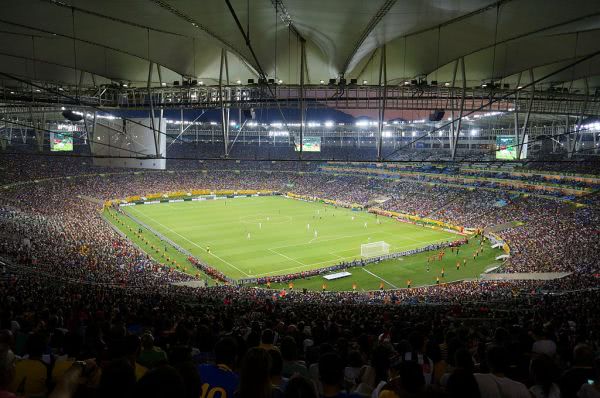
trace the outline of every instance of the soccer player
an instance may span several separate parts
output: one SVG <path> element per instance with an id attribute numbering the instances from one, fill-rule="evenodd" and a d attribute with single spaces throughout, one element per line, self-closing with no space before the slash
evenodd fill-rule
<path id="1" fill-rule="evenodd" d="M 379 290 L 383 291 L 384 289 L 384 283 L 382 282 L 380 282 Z"/>
<path id="2" fill-rule="evenodd" d="M 460 270 L 460 262 L 457 262 L 456 265 L 456 269 L 457 271 Z"/>
<path id="3" fill-rule="evenodd" d="M 310 224 L 307 224 L 307 230 L 311 229 L 310 228 Z"/>
<path id="4" fill-rule="evenodd" d="M 316 239 L 318 237 L 318 233 L 316 229 L 314 232 L 314 238 Z"/>
<path id="5" fill-rule="evenodd" d="M 207 246 L 206 249 L 207 253 L 210 253 L 210 246 Z"/>
<path id="6" fill-rule="evenodd" d="M 440 284 L 440 280 L 439 276 L 436 276 L 436 285 L 439 285 Z"/>
<path id="7" fill-rule="evenodd" d="M 463 259 L 463 266 L 466 266 L 466 259 Z"/>
<path id="8" fill-rule="evenodd" d="M 427 273 L 428 272 L 429 273 L 430 272 L 430 268 L 429 261 L 426 268 Z"/>
<path id="9" fill-rule="evenodd" d="M 353 217 L 352 215 L 351 220 L 354 221 L 355 219 L 354 215 Z"/>
<path id="10" fill-rule="evenodd" d="M 357 287 L 357 284 L 354 282 L 352 285 L 352 290 L 355 291 L 356 291 Z"/>
<path id="11" fill-rule="evenodd" d="M 409 278 L 407 281 L 407 288 L 410 289 L 411 287 L 412 282 Z"/>
<path id="12" fill-rule="evenodd" d="M 367 222 L 364 223 L 364 228 L 367 228 Z"/>
<path id="13" fill-rule="evenodd" d="M 251 235 L 249 231 L 247 234 L 247 239 L 250 239 Z"/>
<path id="14" fill-rule="evenodd" d="M 262 230 L 262 223 L 259 222 L 258 225 L 260 230 L 261 228 Z"/>
<path id="15" fill-rule="evenodd" d="M 290 291 L 293 291 L 294 285 L 292 281 L 290 281 L 288 286 Z"/>
<path id="16" fill-rule="evenodd" d="M 327 286 L 324 282 L 322 285 L 322 291 L 324 292 L 326 290 Z"/>
<path id="17" fill-rule="evenodd" d="M 443 279 L 445 275 L 445 271 L 443 267 L 442 267 L 441 272 L 441 276 Z"/>

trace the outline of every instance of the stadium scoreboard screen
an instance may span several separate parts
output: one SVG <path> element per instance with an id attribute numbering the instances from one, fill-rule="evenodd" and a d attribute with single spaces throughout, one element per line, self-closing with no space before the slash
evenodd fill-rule
<path id="1" fill-rule="evenodd" d="M 304 137 L 303 139 L 302 150 L 304 152 L 320 152 L 321 150 L 321 137 Z M 299 142 L 295 142 L 295 151 L 300 151 L 300 146 Z"/>
<path id="2" fill-rule="evenodd" d="M 74 132 L 77 131 L 77 127 L 72 124 L 59 124 L 50 132 L 50 149 L 52 152 L 67 151 L 73 151 L 73 142 Z"/>
<path id="3" fill-rule="evenodd" d="M 52 152 L 65 151 L 73 151 L 73 133 L 66 131 L 59 132 L 50 132 L 50 149 Z"/>
<path id="4" fill-rule="evenodd" d="M 516 136 L 512 135 L 497 135 L 496 138 L 496 159 L 509 160 L 516 160 L 518 155 L 518 145 Z M 525 159 L 527 156 L 527 142 L 528 140 L 526 135 L 524 142 L 522 150 L 520 159 Z"/>

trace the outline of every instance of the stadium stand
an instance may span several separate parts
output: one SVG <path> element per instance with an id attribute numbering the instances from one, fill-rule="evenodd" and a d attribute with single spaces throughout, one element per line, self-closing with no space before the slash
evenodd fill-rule
<path id="1" fill-rule="evenodd" d="M 600 398 L 600 0 L 162 0 L 140 1 L 56 0 L 2 0 L 0 22 L 0 398 Z"/>
<path id="2" fill-rule="evenodd" d="M 579 352 L 597 350 L 599 318 L 592 304 L 598 301 L 598 209 L 592 206 L 580 207 L 553 199 L 491 191 L 474 191 L 468 187 L 426 185 L 418 177 L 392 182 L 359 175 L 331 175 L 314 165 L 214 162 L 200 164 L 203 173 L 175 166 L 168 172 L 118 172 L 94 168 L 76 159 L 30 163 L 26 174 L 12 174 L 19 169 L 20 158 L 3 156 L 2 179 L 13 184 L 1 197 L 2 253 L 5 260 L 2 270 L 3 388 L 25 395 L 68 393 L 79 376 L 86 380 L 85 388 L 98 395 L 134 395 L 170 376 L 169 393 L 191 394 L 213 388 L 236 389 L 250 376 L 255 384 L 260 376 L 242 362 L 257 355 L 253 348 L 269 333 L 269 344 L 276 348 L 292 338 L 297 350 L 292 363 L 303 377 L 281 378 L 272 373 L 260 387 L 275 395 L 313 381 L 323 394 L 342 386 L 360 396 L 369 396 L 375 389 L 434 391 L 452 396 L 464 396 L 465 378 L 476 382 L 483 397 L 492 380 L 499 380 L 501 388 L 540 389 L 579 383 L 584 378 L 574 370 L 584 367 L 590 380 L 595 380 L 590 356 L 583 359 L 574 357 Z M 84 195 L 102 200 L 144 193 L 149 187 L 162 192 L 199 187 L 280 189 L 292 183 L 294 193 L 365 204 L 374 196 L 384 193 L 391 197 L 384 208 L 481 228 L 522 220 L 525 224 L 496 232 L 510 244 L 514 254 L 501 272 L 548 271 L 569 271 L 571 276 L 551 281 L 468 281 L 438 286 L 364 293 L 324 292 L 288 292 L 283 298 L 269 290 L 227 286 L 204 288 L 173 287 L 170 282 L 187 280 L 191 277 L 156 263 L 109 227 L 99 213 L 102 205 L 81 199 Z M 549 356 L 555 376 L 547 380 L 527 369 L 528 357 L 540 361 Z M 389 374 L 401 374 L 422 370 L 424 378 L 410 386 L 385 383 Z M 41 361 L 49 372 L 37 383 L 25 382 L 36 370 L 23 359 L 14 364 L 14 356 Z M 199 378 L 192 368 L 202 363 L 216 363 L 223 372 L 239 371 L 240 379 L 213 375 L 201 367 Z M 142 346 L 137 336 L 153 335 L 155 349 Z M 223 338 L 230 338 L 228 360 L 221 359 Z M 145 361 L 149 349 L 157 353 L 158 362 Z M 228 171 L 229 166 L 242 170 L 244 179 Z M 325 362 L 333 375 L 316 370 Z M 309 167 L 314 173 L 298 174 L 298 167 Z M 492 207 L 500 199 L 507 203 L 501 208 Z M 109 383 L 110 377 L 119 377 L 120 384 Z M 273 358 L 263 358 L 264 362 L 273 366 Z M 463 363 L 466 352 L 473 362 Z M 429 358 L 423 363 L 410 358 Z"/>

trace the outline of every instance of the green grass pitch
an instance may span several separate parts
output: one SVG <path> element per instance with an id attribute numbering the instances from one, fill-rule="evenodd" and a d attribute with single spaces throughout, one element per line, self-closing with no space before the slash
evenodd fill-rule
<path id="1" fill-rule="evenodd" d="M 459 238 L 455 234 L 414 225 L 360 211 L 354 211 L 314 202 L 307 202 L 274 196 L 191 202 L 166 203 L 125 207 L 124 210 L 230 277 L 235 279 L 292 273 L 333 265 L 341 261 L 360 258 L 360 246 L 365 243 L 383 241 L 391 245 L 390 252 L 404 251 Z M 445 270 L 444 282 L 478 276 L 485 269 L 494 265 L 494 258 L 500 251 L 489 249 L 489 243 L 475 261 L 471 256 L 479 243 L 471 242 L 456 256 L 448 251 L 443 261 L 432 262 L 427 273 L 427 257 L 433 253 L 425 253 L 351 269 L 352 276 L 326 283 L 330 290 L 350 290 L 354 282 L 363 290 L 378 289 L 382 281 L 387 289 L 405 287 L 407 278 L 412 280 L 412 286 L 432 284 L 443 266 Z M 294 282 L 296 288 L 320 289 L 324 279 L 320 276 Z M 182 264 L 186 258 L 171 250 L 172 257 Z M 455 270 L 455 263 L 467 258 L 467 266 Z M 118 226 L 139 244 L 139 239 L 122 225 Z M 123 218 L 124 224 L 137 230 L 130 220 Z M 144 239 L 153 239 L 157 246 L 162 245 L 158 239 L 152 236 Z M 283 287 L 273 284 L 273 288 Z M 193 272 L 188 266 L 187 271 Z"/>

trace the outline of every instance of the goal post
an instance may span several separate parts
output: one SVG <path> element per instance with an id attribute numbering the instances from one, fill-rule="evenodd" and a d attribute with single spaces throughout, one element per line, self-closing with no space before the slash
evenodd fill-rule
<path id="1" fill-rule="evenodd" d="M 361 257 L 374 257 L 382 255 L 389 254 L 390 245 L 384 241 L 374 242 L 365 244 L 361 244 Z"/>

